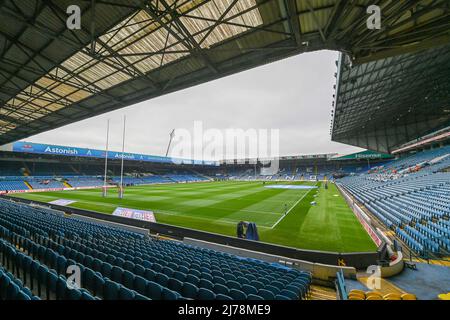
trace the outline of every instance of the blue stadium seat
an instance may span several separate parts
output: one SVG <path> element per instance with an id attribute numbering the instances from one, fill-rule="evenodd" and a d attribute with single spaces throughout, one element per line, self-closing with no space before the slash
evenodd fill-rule
<path id="1" fill-rule="evenodd" d="M 146 288 L 148 284 L 148 281 L 144 278 L 140 276 L 135 276 L 134 281 L 133 288 L 139 293 L 143 295 L 147 294 L 146 293 Z"/>
<path id="2" fill-rule="evenodd" d="M 155 281 L 156 282 L 162 286 L 165 287 L 167 287 L 169 281 L 169 277 L 166 275 L 162 273 L 158 273 L 156 276 Z"/>
<path id="3" fill-rule="evenodd" d="M 161 298 L 163 287 L 156 283 L 152 281 L 149 281 L 147 285 L 146 296 L 147 296 L 153 300 L 160 300 Z"/>
<path id="4" fill-rule="evenodd" d="M 236 289 L 240 290 L 241 288 L 241 284 L 236 281 L 232 280 L 230 280 L 226 282 L 226 286 L 230 289 Z"/>
<path id="5" fill-rule="evenodd" d="M 121 286 L 119 290 L 118 298 L 121 300 L 134 300 L 135 296 L 135 293 L 131 290 L 122 286 Z"/>
<path id="6" fill-rule="evenodd" d="M 182 290 L 183 284 L 184 283 L 179 280 L 174 278 L 170 278 L 168 282 L 168 288 L 175 291 L 180 292 Z"/>
<path id="7" fill-rule="evenodd" d="M 275 300 L 275 295 L 270 291 L 265 289 L 261 289 L 258 291 L 258 295 L 262 297 L 263 299 L 268 300 Z"/>
<path id="8" fill-rule="evenodd" d="M 185 282 L 182 287 L 181 294 L 184 297 L 194 299 L 196 298 L 198 291 L 198 287 L 192 284 L 193 283 Z"/>
<path id="9" fill-rule="evenodd" d="M 264 300 L 264 298 L 258 295 L 250 294 L 247 297 L 248 300 Z"/>
<path id="10" fill-rule="evenodd" d="M 82 292 L 80 290 L 76 289 L 68 289 L 66 292 L 66 298 L 69 300 L 81 300 L 82 298 Z"/>
<path id="11" fill-rule="evenodd" d="M 216 294 L 216 300 L 233 300 L 230 296 L 223 294 Z"/>
<path id="12" fill-rule="evenodd" d="M 103 291 L 104 293 L 103 298 L 106 300 L 116 300 L 119 298 L 119 294 L 120 286 L 119 284 L 115 282 L 110 280 L 106 280 L 104 286 Z"/>
<path id="13" fill-rule="evenodd" d="M 164 300 L 176 300 L 180 299 L 181 296 L 175 292 L 166 288 L 163 288 L 161 295 L 161 298 Z"/>
<path id="14" fill-rule="evenodd" d="M 226 286 L 216 283 L 213 289 L 214 293 L 218 294 L 222 294 L 227 295 L 229 294 L 229 290 Z"/>
<path id="15" fill-rule="evenodd" d="M 230 289 L 229 294 L 229 296 L 233 298 L 233 300 L 247 300 L 247 295 L 243 292 L 240 290 L 234 289 Z"/>
<path id="16" fill-rule="evenodd" d="M 151 300 L 151 299 L 141 294 L 137 293 L 136 293 L 134 297 L 134 300 Z"/>
<path id="17" fill-rule="evenodd" d="M 130 288 L 132 289 L 134 285 L 135 275 L 131 272 L 127 270 L 123 272 L 122 282 L 125 287 Z"/>
<path id="18" fill-rule="evenodd" d="M 14 243 L 5 247 L 5 240 L 0 240 L 0 249 L 3 253 L 1 263 L 15 272 L 24 283 L 29 283 L 34 291 L 37 285 L 38 295 L 46 298 L 67 299 L 115 299 L 119 298 L 134 299 L 137 294 L 153 299 L 197 299 L 225 298 L 243 299 L 248 296 L 265 293 L 259 289 L 270 289 L 275 294 L 287 288 L 303 296 L 309 285 L 309 275 L 301 276 L 299 272 L 286 268 L 279 268 L 254 259 L 246 259 L 208 249 L 203 249 L 176 243 L 171 241 L 155 241 L 122 229 L 61 216 L 47 209 L 35 208 L 0 201 L 0 208 L 7 207 L 7 215 L 0 209 L 0 237 Z M 81 268 L 82 289 L 68 290 L 64 278 L 56 275 L 65 273 L 67 265 L 76 265 Z M 24 252 L 16 251 L 15 246 L 23 248 Z M 12 226 L 11 232 L 2 225 Z M 22 287 L 22 282 L 17 280 L 18 287 Z M 34 237 L 28 238 L 32 230 Z M 26 210 L 16 210 L 17 206 Z M 26 288 L 19 290 L 27 293 Z M 45 215 L 40 212 L 45 210 Z"/>
<path id="19" fill-rule="evenodd" d="M 215 300 L 216 298 L 216 297 L 215 293 L 208 289 L 204 288 L 200 288 L 198 291 L 198 293 L 196 299 L 203 300 Z"/>

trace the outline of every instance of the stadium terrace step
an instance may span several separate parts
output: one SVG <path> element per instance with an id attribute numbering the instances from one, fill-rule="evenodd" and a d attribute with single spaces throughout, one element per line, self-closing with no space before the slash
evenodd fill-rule
<path id="1" fill-rule="evenodd" d="M 310 292 L 308 296 L 308 300 L 337 300 L 336 294 L 336 290 L 332 288 L 321 286 L 315 285 L 311 285 Z"/>
<path id="2" fill-rule="evenodd" d="M 427 264 L 431 264 L 435 265 L 444 266 L 450 267 L 450 260 L 448 257 L 441 260 L 432 259 L 428 260 L 422 259 L 412 259 L 413 262 L 423 263 Z"/>
<path id="3" fill-rule="evenodd" d="M 383 296 L 393 293 L 393 294 L 397 294 L 401 295 L 407 293 L 393 284 L 388 280 L 383 278 L 380 278 L 380 288 L 372 291 L 380 293 Z M 357 273 L 357 280 L 363 285 L 367 287 L 367 282 L 370 275 L 364 272 L 359 272 L 361 273 Z"/>
<path id="4" fill-rule="evenodd" d="M 72 188 L 72 186 L 66 181 L 63 182 L 63 183 L 66 188 Z"/>

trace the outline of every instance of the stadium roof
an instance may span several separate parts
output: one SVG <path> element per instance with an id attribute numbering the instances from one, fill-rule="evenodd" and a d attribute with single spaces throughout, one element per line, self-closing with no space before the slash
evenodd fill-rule
<path id="1" fill-rule="evenodd" d="M 104 159 L 106 156 L 106 150 L 95 149 L 56 145 L 35 143 L 23 141 L 17 141 L 17 142 L 6 144 L 0 147 L 0 151 L 23 153 L 42 155 L 61 156 Z M 118 151 L 108 150 L 108 159 L 122 159 L 130 161 L 136 161 L 160 163 L 185 164 L 199 165 L 214 166 L 219 165 L 219 162 L 215 161 L 189 159 L 163 156 L 159 156 L 126 152 L 123 153 Z"/>
<path id="2" fill-rule="evenodd" d="M 356 64 L 416 50 L 423 47 L 433 46 L 438 42 L 449 42 L 448 14 L 448 0 L 419 1 L 363 0 L 357 1 L 323 0 L 163 0 L 154 1 L 133 0 L 0 0 L 0 145 L 9 142 L 164 94 L 307 51 L 326 49 L 338 50 L 348 53 Z M 381 30 L 369 30 L 366 26 L 366 7 L 373 4 L 379 5 L 383 11 L 384 25 Z M 66 25 L 66 8 L 77 3 L 82 11 L 81 30 L 69 30 Z"/>
<path id="3" fill-rule="evenodd" d="M 448 126 L 445 130 L 439 131 L 436 133 L 432 135 L 425 136 L 412 142 L 402 146 L 401 148 L 397 149 L 392 152 L 394 154 L 406 152 L 412 150 L 417 150 L 418 148 L 422 148 L 427 147 L 434 144 L 442 144 L 446 142 L 444 141 L 450 141 L 450 129 Z"/>
<path id="4" fill-rule="evenodd" d="M 410 53 L 353 66 L 346 58 L 341 59 L 338 86 L 336 96 L 332 134 L 332 140 L 368 149 L 389 153 L 406 143 L 448 126 L 450 121 L 450 45 L 443 46 L 415 53 Z"/>

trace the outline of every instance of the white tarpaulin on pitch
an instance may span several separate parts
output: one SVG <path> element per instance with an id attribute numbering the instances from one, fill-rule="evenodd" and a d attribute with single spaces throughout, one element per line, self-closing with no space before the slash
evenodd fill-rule
<path id="1" fill-rule="evenodd" d="M 276 189 L 297 189 L 304 190 L 317 189 L 317 186 L 301 185 L 286 185 L 274 184 L 276 185 L 271 185 L 265 186 L 265 188 Z"/>
<path id="2" fill-rule="evenodd" d="M 51 204 L 63 206 L 66 206 L 76 202 L 77 201 L 65 199 L 56 199 L 58 200 L 54 200 L 48 203 Z"/>
<path id="3" fill-rule="evenodd" d="M 156 222 L 156 220 L 153 211 L 142 210 L 134 209 L 129 208 L 117 207 L 113 213 L 113 215 L 118 216 L 134 219 L 146 221 L 151 222 Z"/>

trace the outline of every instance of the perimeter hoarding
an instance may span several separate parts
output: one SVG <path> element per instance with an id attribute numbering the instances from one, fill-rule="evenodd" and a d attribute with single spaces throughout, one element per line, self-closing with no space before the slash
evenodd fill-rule
<path id="1" fill-rule="evenodd" d="M 12 144 L 9 151 L 15 152 L 41 154 L 76 157 L 97 158 L 105 158 L 106 151 L 102 150 L 85 148 L 81 148 L 66 146 L 32 143 L 24 141 L 19 141 Z M 130 161 L 138 161 L 160 163 L 168 163 L 187 164 L 200 165 L 215 166 L 219 164 L 214 161 L 204 161 L 185 159 L 181 159 L 168 157 L 140 154 L 124 152 L 123 155 L 124 159 Z M 122 159 L 122 152 L 112 151 L 108 151 L 108 159 Z"/>
<path id="2" fill-rule="evenodd" d="M 369 150 L 367 150 L 362 152 L 354 153 L 348 155 L 332 157 L 334 158 L 330 159 L 334 161 L 349 160 L 390 160 L 394 158 L 393 156 L 389 154 L 381 153 Z"/>

